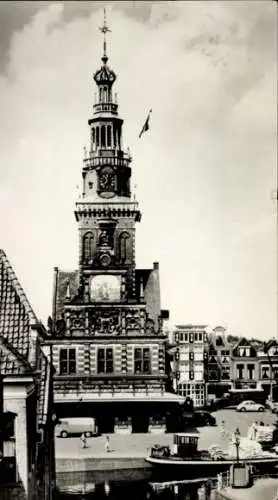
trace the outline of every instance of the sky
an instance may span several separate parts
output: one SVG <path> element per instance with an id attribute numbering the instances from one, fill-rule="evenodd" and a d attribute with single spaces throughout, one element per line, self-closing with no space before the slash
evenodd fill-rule
<path id="1" fill-rule="evenodd" d="M 117 74 L 115 89 L 118 93 L 119 111 L 124 121 L 124 144 L 132 153 L 133 184 L 143 217 L 137 228 L 136 256 L 138 268 L 150 268 L 155 260 L 160 262 L 162 307 L 170 311 L 169 329 L 174 324 L 196 323 L 225 326 L 230 334 L 266 339 L 277 335 L 277 201 L 273 198 L 277 185 L 277 6 L 272 0 L 142 2 L 0 2 L 0 245 L 6 253 L 38 317 L 45 323 L 52 310 L 53 268 L 74 269 L 78 266 L 77 227 L 73 212 L 81 180 L 83 147 L 90 145 L 87 121 L 92 114 L 95 89 L 93 74 L 100 66 L 102 50 L 101 27 L 104 6 L 111 31 L 107 43 L 109 65 Z M 138 135 L 150 108 L 152 112 L 150 130 L 139 139 Z"/>

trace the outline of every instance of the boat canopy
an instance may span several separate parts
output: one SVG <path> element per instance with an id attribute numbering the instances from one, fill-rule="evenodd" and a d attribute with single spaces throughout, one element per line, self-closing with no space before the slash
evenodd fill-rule
<path id="1" fill-rule="evenodd" d="M 200 436 L 200 434 L 198 430 L 196 429 L 189 429 L 184 432 L 175 433 L 174 436 L 176 436 L 178 438 L 183 438 L 187 437 L 194 438 L 192 437 L 199 438 Z"/>

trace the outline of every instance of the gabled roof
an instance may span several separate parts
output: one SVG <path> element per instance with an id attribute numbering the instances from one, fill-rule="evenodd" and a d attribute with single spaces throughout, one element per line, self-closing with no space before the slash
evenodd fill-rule
<path id="1" fill-rule="evenodd" d="M 44 424 L 49 410 L 49 386 L 51 378 L 51 366 L 43 352 L 40 350 L 41 366 L 32 366 L 28 360 L 29 353 L 32 353 L 31 344 L 31 335 L 34 328 L 43 331 L 43 326 L 39 323 L 15 274 L 3 250 L 0 250 L 0 373 L 5 376 L 14 375 L 30 375 L 38 377 L 38 395 L 37 418 L 39 424 Z"/>
<path id="2" fill-rule="evenodd" d="M 247 347 L 252 346 L 252 343 L 245 338 L 244 337 L 240 339 L 239 340 L 234 346 L 234 348 L 239 347 L 245 347 L 245 346 Z"/>
<path id="3" fill-rule="evenodd" d="M 30 335 L 32 326 L 38 325 L 38 321 L 8 259 L 4 251 L 0 249 L 0 342 L 3 346 L 2 350 L 1 371 L 2 374 L 13 374 L 30 372 L 31 368 L 28 362 L 28 358 L 30 343 Z"/>
<path id="4" fill-rule="evenodd" d="M 241 338 L 233 347 L 232 352 L 233 356 L 237 357 L 238 356 L 239 348 L 250 348 L 250 354 L 248 354 L 248 357 L 257 357 L 257 351 L 255 347 L 253 346 L 251 341 L 249 341 L 245 338 Z"/>

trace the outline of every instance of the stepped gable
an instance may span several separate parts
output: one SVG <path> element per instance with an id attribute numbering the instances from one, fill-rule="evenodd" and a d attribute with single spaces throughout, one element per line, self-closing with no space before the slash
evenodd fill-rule
<path id="1" fill-rule="evenodd" d="M 24 363 L 27 362 L 30 346 L 30 333 L 33 326 L 38 325 L 38 321 L 17 278 L 13 269 L 3 250 L 0 250 L 0 333 L 3 340 L 3 344 L 10 353 L 2 362 L 2 371 L 4 366 L 8 373 L 13 372 L 17 369 L 22 372 Z"/>

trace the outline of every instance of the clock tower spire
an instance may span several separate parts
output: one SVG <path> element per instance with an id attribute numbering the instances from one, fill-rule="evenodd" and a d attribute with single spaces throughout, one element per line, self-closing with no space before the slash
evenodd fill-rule
<path id="1" fill-rule="evenodd" d="M 81 200 L 77 201 L 75 215 L 79 225 L 80 245 L 80 253 L 79 260 L 82 277 L 88 276 L 89 268 L 93 273 L 97 270 L 116 271 L 124 270 L 124 277 L 123 281 L 126 293 L 131 297 L 135 294 L 135 223 L 141 219 L 137 201 L 131 196 L 130 182 L 131 178 L 131 157 L 129 151 L 125 152 L 122 145 L 122 130 L 123 122 L 118 113 L 118 104 L 115 96 L 112 91 L 116 78 L 116 74 L 108 65 L 106 35 L 110 30 L 107 25 L 104 13 L 104 22 L 100 30 L 103 34 L 103 47 L 102 66 L 95 72 L 93 77 L 98 89 L 96 101 L 93 106 L 92 115 L 88 121 L 90 129 L 90 147 L 83 161 L 82 175 L 83 185 Z"/>
<path id="2" fill-rule="evenodd" d="M 102 26 L 99 28 L 101 32 L 102 32 L 104 37 L 103 40 L 103 55 L 102 60 L 104 64 L 106 64 L 108 59 L 106 52 L 106 33 L 111 31 L 107 25 L 106 20 L 106 10 L 104 7 L 104 21 L 103 26 Z"/>

